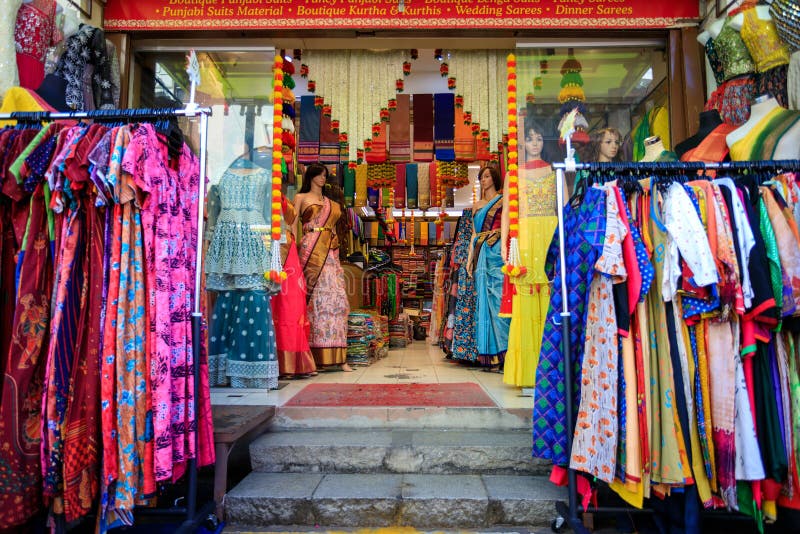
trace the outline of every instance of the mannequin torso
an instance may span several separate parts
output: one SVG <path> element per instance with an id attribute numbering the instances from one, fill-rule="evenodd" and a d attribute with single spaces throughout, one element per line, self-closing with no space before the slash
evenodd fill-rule
<path id="1" fill-rule="evenodd" d="M 752 106 L 750 119 L 727 136 L 726 141 L 731 150 L 731 158 L 737 160 L 760 159 L 797 159 L 800 154 L 800 113 L 787 110 L 779 106 L 778 102 L 773 98 L 760 97 Z"/>
<path id="2" fill-rule="evenodd" d="M 677 155 L 681 157 L 690 150 L 696 147 L 718 126 L 723 123 L 718 111 L 716 109 L 701 112 L 699 119 L 699 127 L 697 133 L 691 137 L 676 145 L 674 149 Z"/>

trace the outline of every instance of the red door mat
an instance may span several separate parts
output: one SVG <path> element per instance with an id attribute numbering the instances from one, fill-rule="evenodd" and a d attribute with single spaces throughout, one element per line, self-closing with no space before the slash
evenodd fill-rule
<path id="1" fill-rule="evenodd" d="M 392 407 L 400 406 L 419 407 L 493 407 L 497 406 L 477 383 L 411 384 L 337 384 L 320 383 L 309 384 L 288 401 L 284 406 L 342 407 L 355 406 L 369 406 Z"/>

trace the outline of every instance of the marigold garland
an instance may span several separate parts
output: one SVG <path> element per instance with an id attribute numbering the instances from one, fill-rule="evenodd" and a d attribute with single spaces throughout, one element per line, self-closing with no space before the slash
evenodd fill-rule
<path id="1" fill-rule="evenodd" d="M 283 82 L 284 77 L 283 66 L 284 58 L 278 54 L 275 58 L 273 73 L 274 77 L 273 92 L 273 141 L 272 168 L 271 215 L 271 270 L 264 274 L 266 278 L 274 283 L 279 284 L 287 278 L 287 273 L 282 269 L 280 248 L 282 215 L 281 211 L 282 207 L 282 165 L 283 159 L 282 150 Z"/>
<path id="2" fill-rule="evenodd" d="M 508 95 L 507 105 L 508 127 L 507 141 L 508 151 L 508 183 L 509 215 L 509 249 L 506 265 L 503 266 L 502 271 L 512 277 L 523 275 L 525 271 L 525 267 L 521 263 L 518 239 L 519 233 L 519 214 L 518 147 L 518 122 L 516 92 L 516 56 L 512 53 L 507 56 L 507 73 L 508 79 L 507 83 Z"/>

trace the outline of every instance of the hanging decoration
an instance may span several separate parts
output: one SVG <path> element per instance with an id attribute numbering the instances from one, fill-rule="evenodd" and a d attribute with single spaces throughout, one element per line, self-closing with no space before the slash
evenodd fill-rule
<path id="1" fill-rule="evenodd" d="M 568 57 L 563 64 L 560 72 L 562 76 L 561 83 L 561 90 L 557 98 L 561 104 L 560 115 L 562 122 L 572 110 L 577 110 L 574 126 L 575 131 L 572 136 L 572 142 L 578 144 L 585 144 L 590 142 L 588 131 L 589 125 L 585 117 L 586 109 L 584 103 L 586 99 L 583 89 L 584 82 L 581 75 L 582 65 L 574 56 L 574 50 L 570 47 Z"/>
<path id="2" fill-rule="evenodd" d="M 395 86 L 396 92 L 402 93 L 404 90 L 404 80 L 402 79 L 397 79 L 395 83 Z"/>
<path id="3" fill-rule="evenodd" d="M 418 59 L 418 49 L 411 49 L 410 52 L 410 56 L 412 60 L 414 60 Z"/>
<path id="4" fill-rule="evenodd" d="M 287 273 L 282 269 L 280 244 L 281 236 L 282 207 L 281 196 L 283 157 L 282 151 L 283 87 L 283 81 L 284 77 L 283 68 L 284 59 L 282 55 L 276 55 L 273 72 L 274 76 L 273 93 L 273 142 L 272 167 L 271 216 L 271 254 L 270 271 L 264 275 L 270 281 L 279 284 L 287 278 Z"/>
<path id="5" fill-rule="evenodd" d="M 308 65 L 304 64 L 301 64 L 300 71 L 300 75 L 303 79 L 308 78 L 309 73 L 309 69 Z"/>
<path id="6" fill-rule="evenodd" d="M 449 73 L 449 66 L 447 62 L 442 62 L 440 66 L 440 75 L 443 77 L 447 77 Z"/>
<path id="7" fill-rule="evenodd" d="M 506 52 L 501 50 L 456 50 L 448 58 L 449 77 L 454 78 L 457 87 L 456 106 L 471 112 L 473 123 L 479 124 L 481 128 L 488 130 L 490 139 L 489 147 L 494 147 L 499 142 L 506 127 L 505 111 L 506 91 Z"/>
<path id="8" fill-rule="evenodd" d="M 516 63 L 516 56 L 512 53 L 507 56 L 507 83 L 508 151 L 508 164 L 507 168 L 509 208 L 509 248 L 506 265 L 502 268 L 503 273 L 513 277 L 524 275 L 527 269 L 522 265 L 519 247 L 519 200 L 518 177 L 518 122 L 516 92 L 517 88 Z"/>
<path id="9" fill-rule="evenodd" d="M 309 80 L 307 84 L 307 88 L 310 93 L 315 93 L 316 89 L 316 82 L 313 80 Z"/>
<path id="10" fill-rule="evenodd" d="M 455 90 L 456 88 L 456 78 L 452 77 L 448 77 L 447 81 L 448 89 L 451 90 Z"/>
<path id="11" fill-rule="evenodd" d="M 317 93 L 325 96 L 325 102 L 330 104 L 339 123 L 339 134 L 349 134 L 348 154 L 347 159 L 355 162 L 358 157 L 358 151 L 364 149 L 363 141 L 372 139 L 372 125 L 378 117 L 381 108 L 386 107 L 390 99 L 395 98 L 398 91 L 397 80 L 403 77 L 403 64 L 409 57 L 409 49 L 380 51 L 351 50 L 306 50 L 303 55 L 304 63 L 308 65 L 309 75 L 314 79 Z"/>
<path id="12" fill-rule="evenodd" d="M 412 64 L 408 61 L 404 61 L 402 67 L 404 76 L 407 76 L 411 74 L 411 70 Z"/>

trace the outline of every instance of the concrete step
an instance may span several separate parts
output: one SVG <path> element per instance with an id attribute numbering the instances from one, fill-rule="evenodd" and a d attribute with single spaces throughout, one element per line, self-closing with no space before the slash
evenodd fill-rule
<path id="1" fill-rule="evenodd" d="M 515 474 L 544 475 L 549 472 L 551 463 L 531 458 L 531 435 L 529 430 L 482 431 L 445 430 L 388 430 L 380 428 L 335 430 L 329 429 L 277 431 L 265 433 L 250 445 L 251 468 L 258 472 L 333 473 L 462 474 Z"/>
<path id="2" fill-rule="evenodd" d="M 555 502 L 566 497 L 565 491 L 552 485 L 546 477 L 521 475 L 347 474 L 269 473 L 253 472 L 227 494 L 225 505 L 227 523 L 243 530 L 245 526 L 316 525 L 323 527 L 377 527 L 408 526 L 421 529 L 438 528 L 473 529 L 501 525 L 547 526 L 556 515 Z"/>
<path id="3" fill-rule="evenodd" d="M 439 429 L 480 430 L 532 430 L 531 408 L 469 407 L 315 407 L 279 406 L 272 424 L 272 429 L 335 428 Z"/>

